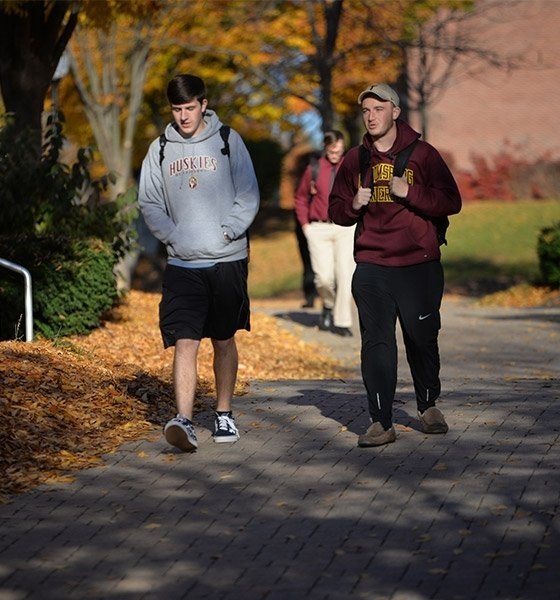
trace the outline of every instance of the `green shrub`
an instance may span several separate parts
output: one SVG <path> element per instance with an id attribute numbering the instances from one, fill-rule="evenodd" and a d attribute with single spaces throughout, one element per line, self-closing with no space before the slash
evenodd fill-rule
<path id="1" fill-rule="evenodd" d="M 59 113 L 60 121 L 48 117 L 41 157 L 29 143 L 29 134 L 18 130 L 9 116 L 0 116 L 0 231 L 0 235 L 33 234 L 46 236 L 61 235 L 74 239 L 99 238 L 110 243 L 118 257 L 124 256 L 134 245 L 136 236 L 134 222 L 137 215 L 135 187 L 111 201 L 104 197 L 110 176 L 94 179 L 90 175 L 91 149 L 78 149 L 74 164 L 66 164 L 61 157 L 65 141 L 62 131 L 63 116 Z"/>
<path id="2" fill-rule="evenodd" d="M 0 257 L 24 266 L 31 272 L 33 289 L 34 329 L 47 337 L 84 333 L 97 326 L 103 313 L 113 305 L 117 297 L 114 267 L 134 246 L 136 235 L 134 224 L 137 213 L 135 187 L 113 201 L 104 196 L 110 177 L 94 179 L 90 176 L 91 149 L 79 149 L 72 165 L 61 159 L 65 140 L 62 134 L 62 120 L 48 119 L 40 155 L 29 143 L 29 134 L 16 128 L 10 116 L 0 115 Z M 0 339 L 23 338 L 24 290 L 22 276 L 0 268 Z"/>
<path id="3" fill-rule="evenodd" d="M 116 258 L 114 252 L 109 244 L 98 239 L 75 240 L 62 236 L 5 236 L 0 239 L 0 256 L 25 267 L 30 271 L 32 279 L 34 330 L 48 338 L 85 333 L 98 326 L 102 315 L 113 306 L 117 297 L 116 282 L 113 270 Z M 0 269 L 0 339 L 18 339 L 23 337 L 24 290 L 22 277 L 10 271 Z"/>
<path id="4" fill-rule="evenodd" d="M 537 249 L 540 270 L 544 283 L 554 288 L 560 288 L 560 221 L 550 227 L 544 228 L 541 230 L 538 238 Z"/>

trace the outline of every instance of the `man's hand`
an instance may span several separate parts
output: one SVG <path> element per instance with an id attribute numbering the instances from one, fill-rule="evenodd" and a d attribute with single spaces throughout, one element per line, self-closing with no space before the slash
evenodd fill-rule
<path id="1" fill-rule="evenodd" d="M 359 187 L 357 192 L 353 199 L 352 206 L 353 210 L 357 211 L 368 204 L 370 200 L 371 196 L 371 189 L 367 188 Z"/>
<path id="2" fill-rule="evenodd" d="M 309 195 L 313 196 L 317 194 L 317 189 L 315 181 L 312 180 L 310 183 Z"/>
<path id="3" fill-rule="evenodd" d="M 409 190 L 409 185 L 404 176 L 402 177 L 392 177 L 389 183 L 389 188 L 391 195 L 402 199 L 406 198 Z"/>

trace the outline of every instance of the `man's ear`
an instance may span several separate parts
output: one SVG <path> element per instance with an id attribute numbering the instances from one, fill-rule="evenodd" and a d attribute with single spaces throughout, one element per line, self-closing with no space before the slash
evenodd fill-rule
<path id="1" fill-rule="evenodd" d="M 203 111 L 204 113 L 206 109 L 208 104 L 208 100 L 207 99 L 203 99 L 201 102 L 202 113 Z"/>
<path id="2" fill-rule="evenodd" d="M 393 120 L 395 120 L 400 116 L 401 112 L 401 111 L 400 107 L 393 107 Z"/>

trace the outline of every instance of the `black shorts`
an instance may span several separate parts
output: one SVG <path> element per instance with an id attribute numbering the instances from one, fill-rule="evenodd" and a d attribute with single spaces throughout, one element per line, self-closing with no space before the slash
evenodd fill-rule
<path id="1" fill-rule="evenodd" d="M 218 263 L 213 267 L 194 269 L 180 267 L 167 264 L 163 278 L 162 287 L 162 297 L 159 307 L 160 326 L 164 347 L 174 346 L 178 339 L 190 339 L 199 340 L 206 337 L 218 340 L 225 340 L 233 337 L 236 331 L 240 329 L 250 330 L 250 308 L 247 287 L 247 278 L 248 272 L 247 259 L 237 261 Z"/>

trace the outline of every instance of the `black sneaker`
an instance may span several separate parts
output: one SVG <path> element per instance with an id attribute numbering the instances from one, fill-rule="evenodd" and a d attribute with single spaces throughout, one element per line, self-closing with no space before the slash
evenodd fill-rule
<path id="1" fill-rule="evenodd" d="M 236 427 L 234 418 L 231 412 L 215 412 L 215 432 L 213 436 L 214 442 L 221 443 L 232 443 L 238 441 L 240 436 L 237 427 Z"/>
<path id="2" fill-rule="evenodd" d="M 186 452 L 191 452 L 197 449 L 198 444 L 196 435 L 192 421 L 184 417 L 177 415 L 166 424 L 164 430 L 164 435 L 168 443 Z"/>

